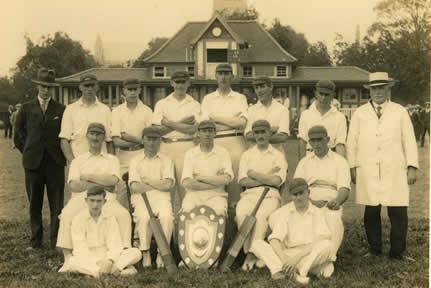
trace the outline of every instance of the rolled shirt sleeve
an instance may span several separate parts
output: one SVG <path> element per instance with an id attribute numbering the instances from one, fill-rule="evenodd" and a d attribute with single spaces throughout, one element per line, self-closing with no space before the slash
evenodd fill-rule
<path id="1" fill-rule="evenodd" d="M 192 150 L 188 150 L 190 151 L 187 151 L 184 158 L 184 162 L 182 174 L 181 182 L 182 184 L 184 180 L 189 178 L 193 179 L 193 163 Z"/>
<path id="2" fill-rule="evenodd" d="M 276 220 L 272 219 L 273 226 L 271 227 L 272 231 L 272 232 L 268 237 L 268 241 L 275 239 L 279 240 L 280 242 L 284 242 L 284 241 L 288 234 L 288 230 L 287 219 L 281 218 L 280 218 Z"/>
<path id="3" fill-rule="evenodd" d="M 69 140 L 73 139 L 72 138 L 73 129 L 72 114 L 71 108 L 68 106 L 65 110 L 62 118 L 61 125 L 61 130 L 59 136 L 59 138 L 63 138 Z"/>
<path id="4" fill-rule="evenodd" d="M 79 181 L 81 176 L 80 169 L 80 158 L 76 158 L 72 160 L 69 170 L 68 181 L 69 184 L 72 181 Z"/>
<path id="5" fill-rule="evenodd" d="M 343 187 L 349 189 L 350 191 L 350 185 L 351 179 L 349 166 L 347 162 L 344 158 L 340 157 L 337 162 L 338 162 L 336 169 L 337 169 L 337 188 L 338 190 Z"/>
<path id="6" fill-rule="evenodd" d="M 108 231 L 105 231 L 106 243 L 108 251 L 107 252 L 106 259 L 110 259 L 114 262 L 116 262 L 119 257 L 120 256 L 123 249 L 122 241 L 121 238 L 118 224 L 114 216 L 110 216 L 107 220 L 108 226 L 109 227 Z"/>

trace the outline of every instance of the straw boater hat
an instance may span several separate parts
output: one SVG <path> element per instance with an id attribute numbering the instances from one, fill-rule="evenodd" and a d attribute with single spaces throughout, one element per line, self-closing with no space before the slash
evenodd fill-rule
<path id="1" fill-rule="evenodd" d="M 380 86 L 384 86 L 385 85 L 389 87 L 391 87 L 395 84 L 394 83 L 393 79 L 389 78 L 388 73 L 384 72 L 374 72 L 376 73 L 371 73 L 369 76 L 369 80 L 368 84 L 363 85 L 366 89 L 370 89 L 370 87 Z"/>

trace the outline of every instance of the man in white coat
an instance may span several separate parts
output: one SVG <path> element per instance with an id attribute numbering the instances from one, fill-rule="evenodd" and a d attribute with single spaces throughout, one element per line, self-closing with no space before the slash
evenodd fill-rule
<path id="1" fill-rule="evenodd" d="M 407 225 L 408 223 L 407 208 L 409 204 L 409 185 L 414 184 L 416 180 L 416 171 L 418 167 L 418 157 L 414 131 L 407 110 L 400 105 L 390 101 L 390 87 L 394 84 L 389 79 L 388 74 L 384 72 L 376 72 L 369 75 L 369 84 L 364 86 L 370 90 L 371 101 L 359 107 L 352 117 L 347 143 L 347 156 L 351 171 L 351 177 L 354 184 L 357 180 L 356 193 L 356 202 L 365 206 L 364 221 L 367 237 L 370 247 L 368 255 L 380 255 L 382 251 L 381 223 L 380 214 L 381 206 L 387 206 L 391 225 L 390 241 L 391 245 L 389 255 L 392 259 L 403 259 L 402 255 L 406 248 Z"/>

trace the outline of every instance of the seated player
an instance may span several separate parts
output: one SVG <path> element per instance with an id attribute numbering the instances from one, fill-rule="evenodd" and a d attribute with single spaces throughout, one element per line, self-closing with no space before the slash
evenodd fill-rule
<path id="1" fill-rule="evenodd" d="M 102 146 L 105 140 L 105 128 L 103 124 L 99 123 L 90 123 L 87 130 L 87 139 L 89 146 L 89 151 L 79 156 L 73 160 L 70 167 L 68 181 L 69 187 L 72 192 L 71 198 L 67 204 L 63 209 L 60 216 L 60 224 L 57 242 L 57 246 L 63 250 L 64 257 L 66 262 L 71 255 L 72 249 L 71 226 L 72 220 L 78 213 L 86 208 L 85 200 L 86 192 L 89 188 L 97 186 L 102 186 L 109 191 L 113 191 L 120 178 L 120 167 L 118 159 L 113 155 L 102 152 Z M 129 248 L 131 243 L 131 218 L 128 211 L 116 200 L 116 194 L 109 192 L 106 195 L 107 204 L 103 208 L 115 216 L 119 226 L 123 247 Z"/>
<path id="2" fill-rule="evenodd" d="M 175 185 L 174 168 L 173 162 L 166 156 L 159 152 L 161 137 L 160 129 L 155 127 L 148 127 L 143 129 L 143 135 L 144 151 L 132 159 L 129 170 L 129 186 L 132 192 L 131 201 L 134 208 L 134 220 L 137 224 L 137 230 L 139 237 L 140 246 L 139 247 L 142 252 L 143 262 L 143 267 L 151 267 L 151 261 L 150 248 L 152 233 L 150 226 L 150 217 L 141 193 L 146 193 L 153 212 L 159 219 L 169 245 L 173 230 L 173 220 L 171 198 L 169 190 Z M 163 261 L 159 253 L 156 262 L 158 268 L 164 267 Z"/>
<path id="3" fill-rule="evenodd" d="M 309 143 L 314 151 L 308 154 L 303 158 L 299 162 L 294 175 L 295 178 L 302 178 L 306 180 L 310 190 L 310 200 L 316 206 L 323 209 L 332 235 L 332 239 L 334 244 L 332 256 L 332 260 L 335 261 L 337 252 L 343 240 L 344 228 L 342 220 L 342 206 L 349 196 L 351 180 L 349 166 L 346 159 L 337 153 L 329 149 L 329 137 L 325 127 L 317 125 L 309 129 L 308 133 Z"/>
<path id="4" fill-rule="evenodd" d="M 269 223 L 273 233 L 268 238 L 269 244 L 263 240 L 257 240 L 253 242 L 250 250 L 258 257 L 263 260 L 270 270 L 272 275 L 273 279 L 282 279 L 286 275 L 300 284 L 309 284 L 308 272 L 320 277 L 328 278 L 333 274 L 334 268 L 331 256 L 333 244 L 331 239 L 331 235 L 323 210 L 316 207 L 310 202 L 308 185 L 304 179 L 300 178 L 296 178 L 291 181 L 289 188 L 293 200 L 275 211 L 270 217 Z"/>
<path id="5" fill-rule="evenodd" d="M 185 155 L 182 179 L 182 184 L 186 190 L 186 194 L 183 200 L 182 207 L 182 211 L 189 212 L 194 208 L 201 205 L 206 205 L 213 209 L 217 215 L 226 215 L 227 211 L 227 193 L 225 190 L 225 185 L 229 184 L 234 177 L 232 169 L 232 165 L 229 153 L 225 148 L 214 144 L 214 139 L 216 135 L 216 126 L 214 122 L 210 120 L 203 120 L 198 127 L 198 132 L 200 140 L 200 145 L 187 151 Z"/>
<path id="6" fill-rule="evenodd" d="M 286 177 L 287 165 L 283 154 L 269 143 L 272 134 L 270 122 L 264 120 L 258 120 L 253 123 L 251 128 L 256 145 L 242 154 L 240 162 L 238 178 L 241 185 L 248 188 L 240 194 L 240 199 L 236 208 L 236 220 L 239 229 L 245 219 L 253 210 L 266 185 L 278 187 L 283 183 Z M 251 242 L 264 239 L 268 228 L 268 218 L 280 205 L 280 197 L 279 190 L 271 187 L 256 213 L 256 223 L 252 232 L 244 244 L 243 249 L 247 255 L 241 270 L 247 271 L 253 269 L 257 260 L 254 254 L 249 251 Z M 258 261 L 258 266 L 263 267 L 262 261 Z"/>
<path id="7" fill-rule="evenodd" d="M 103 186 L 95 186 L 87 190 L 85 201 L 86 201 L 88 208 L 81 211 L 72 221 L 72 232 L 73 254 L 59 272 L 77 272 L 90 275 L 96 277 L 103 273 L 108 273 L 126 275 L 135 275 L 137 272 L 133 265 L 140 260 L 141 254 L 137 248 L 131 248 L 123 249 L 123 247 L 118 224 L 115 218 L 104 206 L 106 202 L 106 193 Z"/>

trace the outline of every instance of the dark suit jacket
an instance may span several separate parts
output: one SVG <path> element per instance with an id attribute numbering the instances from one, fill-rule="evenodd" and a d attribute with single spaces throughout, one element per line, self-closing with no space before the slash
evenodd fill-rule
<path id="1" fill-rule="evenodd" d="M 23 155 L 23 166 L 27 169 L 37 169 L 40 165 L 44 153 L 48 153 L 55 161 L 59 166 L 66 166 L 66 160 L 62 152 L 60 145 L 60 139 L 58 136 L 60 132 L 62 118 L 65 106 L 51 99 L 44 115 L 40 106 L 38 98 L 36 99 L 23 104 L 23 105 L 16 118 L 14 141 L 16 147 L 20 150 Z"/>

